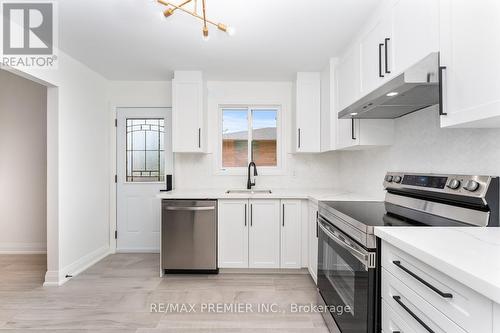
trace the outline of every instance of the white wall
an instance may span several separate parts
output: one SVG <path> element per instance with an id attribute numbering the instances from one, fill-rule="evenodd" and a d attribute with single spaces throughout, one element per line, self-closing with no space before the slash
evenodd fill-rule
<path id="1" fill-rule="evenodd" d="M 283 134 L 285 152 L 284 156 L 285 168 L 284 173 L 277 175 L 262 175 L 257 177 L 257 187 L 266 188 L 331 188 L 336 185 L 337 177 L 336 159 L 334 153 L 316 154 L 291 154 L 292 140 L 293 83 L 289 82 L 207 82 L 207 134 L 209 154 L 175 154 L 175 188 L 242 188 L 246 186 L 247 175 L 217 175 L 216 159 L 219 142 L 218 130 L 219 126 L 219 105 L 241 104 L 246 105 L 281 105 L 282 119 L 284 125 Z"/>
<path id="2" fill-rule="evenodd" d="M 37 70 L 13 71 L 18 74 L 37 81 L 49 87 L 47 95 L 47 140 L 48 192 L 47 196 L 48 270 L 46 277 L 46 285 L 54 285 L 64 283 L 66 274 L 76 275 L 82 270 L 109 253 L 109 168 L 111 157 L 109 149 L 109 107 L 107 99 L 107 80 L 81 63 L 60 51 L 59 56 L 59 68 L 55 70 Z"/>
<path id="3" fill-rule="evenodd" d="M 390 147 L 361 151 L 344 152 L 340 153 L 340 178 L 344 188 L 354 189 L 374 195 L 383 197 L 382 179 L 387 171 L 405 171 L 443 173 L 500 175 L 500 129 L 440 129 L 439 124 L 439 119 L 437 107 L 431 107 L 425 110 L 419 111 L 396 120 L 395 144 Z"/>
<path id="4" fill-rule="evenodd" d="M 46 252 L 47 227 L 46 218 L 46 199 L 47 161 L 46 157 L 47 113 L 47 91 L 46 87 L 0 69 L 0 126 L 0 253 L 41 253 Z"/>

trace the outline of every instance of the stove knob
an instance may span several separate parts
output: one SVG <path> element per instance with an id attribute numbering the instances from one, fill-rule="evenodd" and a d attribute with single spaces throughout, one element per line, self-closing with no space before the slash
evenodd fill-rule
<path id="1" fill-rule="evenodd" d="M 460 181 L 456 179 L 452 179 L 447 186 L 449 188 L 455 190 L 459 188 L 461 184 L 461 182 Z"/>
<path id="2" fill-rule="evenodd" d="M 403 179 L 399 176 L 395 176 L 394 178 L 394 182 L 396 183 L 400 183 L 402 180 Z"/>
<path id="3" fill-rule="evenodd" d="M 393 180 L 393 176 L 392 175 L 388 175 L 385 177 L 385 181 L 388 182 L 392 182 Z"/>
<path id="4" fill-rule="evenodd" d="M 473 180 L 468 180 L 464 187 L 465 190 L 472 192 L 476 191 L 479 187 L 480 186 L 478 182 Z"/>

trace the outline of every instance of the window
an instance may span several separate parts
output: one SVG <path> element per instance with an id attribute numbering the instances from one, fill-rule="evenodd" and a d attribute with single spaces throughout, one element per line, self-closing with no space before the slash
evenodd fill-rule
<path id="1" fill-rule="evenodd" d="M 164 182 L 164 119 L 126 119 L 126 126 L 127 139 L 126 144 L 126 178 L 127 182 Z"/>
<path id="2" fill-rule="evenodd" d="M 279 113 L 277 108 L 222 108 L 222 140 L 221 169 L 226 170 L 232 168 L 242 168 L 247 167 L 250 161 L 254 161 L 258 167 L 276 168 L 280 166 L 279 155 L 279 138 L 278 119 Z"/>

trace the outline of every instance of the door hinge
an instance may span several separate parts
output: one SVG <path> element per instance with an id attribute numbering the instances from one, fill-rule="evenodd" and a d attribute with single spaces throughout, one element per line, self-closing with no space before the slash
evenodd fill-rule
<path id="1" fill-rule="evenodd" d="M 118 123 L 117 119 L 114 120 L 115 127 L 117 127 Z"/>
<path id="2" fill-rule="evenodd" d="M 117 183 L 117 175 L 115 175 L 114 178 L 114 182 Z"/>
<path id="3" fill-rule="evenodd" d="M 114 235 L 115 239 L 117 239 L 117 233 L 118 235 L 117 231 L 116 229 Z"/>

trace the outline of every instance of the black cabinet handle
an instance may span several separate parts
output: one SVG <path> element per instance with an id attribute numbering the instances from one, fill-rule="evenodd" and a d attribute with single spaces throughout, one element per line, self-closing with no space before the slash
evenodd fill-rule
<path id="1" fill-rule="evenodd" d="M 250 226 L 253 226 L 253 206 L 254 205 L 250 204 Z"/>
<path id="2" fill-rule="evenodd" d="M 351 127 L 351 138 L 352 140 L 356 140 L 355 131 L 355 119 L 353 118 L 350 119 L 352 120 Z"/>
<path id="3" fill-rule="evenodd" d="M 282 225 L 284 228 L 285 224 L 285 204 L 283 204 L 282 207 Z"/>
<path id="4" fill-rule="evenodd" d="M 301 130 L 299 127 L 298 132 L 298 148 L 301 148 Z"/>
<path id="5" fill-rule="evenodd" d="M 247 204 L 245 204 L 245 228 L 247 225 Z"/>
<path id="6" fill-rule="evenodd" d="M 448 113 L 444 112 L 443 103 L 443 71 L 447 69 L 446 68 L 445 66 L 440 66 L 439 69 L 438 77 L 439 81 L 439 115 L 448 115 L 446 114 Z"/>
<path id="7" fill-rule="evenodd" d="M 393 261 L 393 264 L 407 273 L 418 281 L 423 284 L 430 289 L 444 298 L 453 298 L 453 295 L 450 293 L 445 293 L 441 291 L 437 288 L 432 285 L 407 268 L 402 265 L 400 261 Z"/>
<path id="8" fill-rule="evenodd" d="M 379 77 L 383 78 L 385 76 L 382 73 L 382 46 L 383 48 L 384 44 L 379 44 Z"/>
<path id="9" fill-rule="evenodd" d="M 385 44 L 384 42 L 385 48 L 385 73 L 391 73 L 389 69 L 388 60 L 388 43 L 390 40 L 390 38 L 385 38 Z"/>
<path id="10" fill-rule="evenodd" d="M 426 324 L 412 311 L 401 301 L 401 297 L 399 296 L 393 296 L 393 299 L 409 314 L 423 327 L 430 333 L 434 333 L 434 331 Z"/>
<path id="11" fill-rule="evenodd" d="M 200 149 L 201 147 L 201 128 L 199 128 L 198 131 L 198 145 Z"/>

